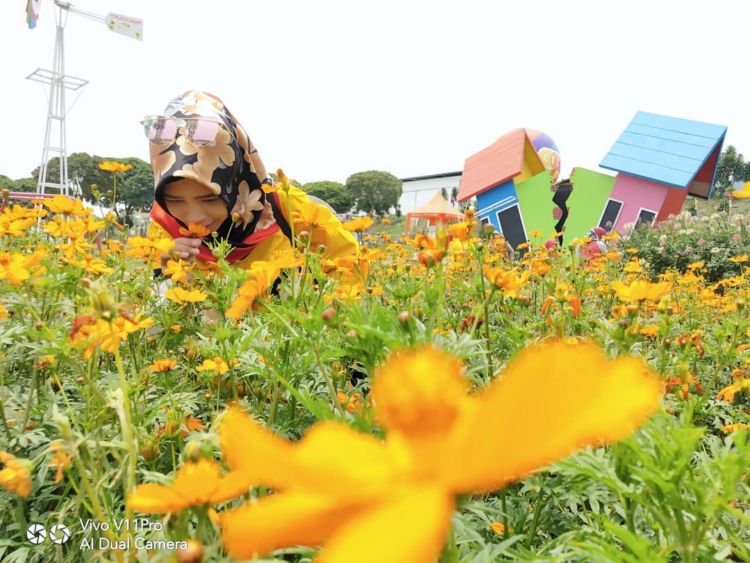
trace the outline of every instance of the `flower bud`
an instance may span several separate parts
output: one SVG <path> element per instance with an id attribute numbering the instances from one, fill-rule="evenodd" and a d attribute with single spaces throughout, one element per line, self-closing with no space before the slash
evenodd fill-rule
<path id="1" fill-rule="evenodd" d="M 330 325 L 335 321 L 336 317 L 336 312 L 333 308 L 329 307 L 322 312 L 321 317 L 325 323 Z"/>
<path id="2" fill-rule="evenodd" d="M 399 322 L 403 325 L 407 325 L 409 322 L 411 318 L 411 314 L 407 311 L 403 311 L 398 314 L 398 318 Z"/>
<path id="3" fill-rule="evenodd" d="M 176 558 L 179 563 L 199 563 L 202 561 L 204 553 L 204 547 L 200 542 L 194 539 L 190 539 L 184 542 L 184 547 L 178 548 L 175 552 Z"/>

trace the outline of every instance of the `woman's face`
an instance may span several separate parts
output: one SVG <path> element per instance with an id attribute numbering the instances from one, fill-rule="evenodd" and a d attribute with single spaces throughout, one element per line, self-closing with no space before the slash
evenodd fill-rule
<path id="1" fill-rule="evenodd" d="M 211 232 L 215 232 L 229 215 L 225 204 L 219 197 L 206 187 L 193 179 L 181 179 L 170 183 L 164 187 L 164 201 L 169 213 L 187 225 L 194 223 L 207 227 Z"/>

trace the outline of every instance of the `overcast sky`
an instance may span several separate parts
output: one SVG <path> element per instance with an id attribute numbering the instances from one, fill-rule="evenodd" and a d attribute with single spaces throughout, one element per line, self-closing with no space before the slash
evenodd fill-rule
<path id="1" fill-rule="evenodd" d="M 66 73 L 89 80 L 68 115 L 68 153 L 82 151 L 102 156 L 147 158 L 147 146 L 138 121 L 146 114 L 160 113 L 170 99 L 188 89 L 202 89 L 220 96 L 246 128 L 270 171 L 280 167 L 298 181 L 344 180 L 352 173 L 372 169 L 389 171 L 401 178 L 462 170 L 465 159 L 515 127 L 539 128 L 553 138 L 561 150 L 563 177 L 574 165 L 595 168 L 638 109 L 729 126 L 726 142 L 750 154 L 750 37 L 748 30 L 750 3 L 746 0 L 539 0 L 535 1 L 285 0 L 80 0 L 72 5 L 103 15 L 110 11 L 144 19 L 143 43 L 109 32 L 104 25 L 70 14 L 65 31 Z M 25 0 L 0 1 L 1 84 L 0 173 L 15 178 L 28 176 L 41 158 L 47 107 L 46 87 L 24 78 L 37 67 L 52 68 L 55 30 L 53 0 L 44 0 L 37 28 L 29 31 L 25 22 Z"/>

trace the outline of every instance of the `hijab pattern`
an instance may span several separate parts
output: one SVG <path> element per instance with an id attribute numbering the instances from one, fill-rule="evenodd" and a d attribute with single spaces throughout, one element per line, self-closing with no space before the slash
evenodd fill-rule
<path id="1" fill-rule="evenodd" d="M 227 207 L 228 217 L 217 230 L 217 237 L 226 240 L 236 249 L 246 249 L 245 255 L 259 242 L 275 233 L 278 229 L 271 198 L 262 189 L 250 155 L 257 152 L 245 130 L 219 98 L 205 92 L 188 91 L 172 100 L 165 109 L 164 116 L 177 117 L 209 117 L 220 120 L 224 127 L 219 127 L 215 141 L 210 145 L 198 147 L 189 142 L 180 127 L 175 140 L 169 145 L 150 144 L 150 156 L 154 176 L 155 202 L 150 216 L 171 234 L 179 229 L 178 225 L 188 227 L 168 212 L 164 199 L 164 187 L 170 183 L 184 178 L 196 181 L 210 190 L 220 198 Z M 235 223 L 232 219 L 233 214 L 238 218 Z"/>

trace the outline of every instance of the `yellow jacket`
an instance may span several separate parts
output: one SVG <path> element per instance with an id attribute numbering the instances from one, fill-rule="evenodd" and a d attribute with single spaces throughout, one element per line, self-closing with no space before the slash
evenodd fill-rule
<path id="1" fill-rule="evenodd" d="M 304 191 L 292 186 L 288 191 L 279 190 L 277 193 L 282 213 L 296 235 L 306 229 L 309 233 L 311 221 L 315 226 L 314 232 L 310 233 L 313 244 L 317 246 L 324 245 L 323 257 L 331 260 L 358 252 L 358 242 L 351 232 L 345 230 L 339 219 L 325 206 L 312 202 Z M 269 260 L 274 253 L 291 249 L 290 239 L 280 230 L 260 243 L 245 257 L 232 265 L 248 269 L 253 262 Z M 149 238 L 170 238 L 169 233 L 151 219 L 147 234 Z"/>

